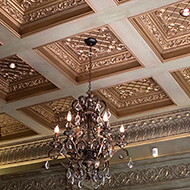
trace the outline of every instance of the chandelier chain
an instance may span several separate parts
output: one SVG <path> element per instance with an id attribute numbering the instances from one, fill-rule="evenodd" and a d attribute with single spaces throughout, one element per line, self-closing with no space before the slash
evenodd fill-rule
<path id="1" fill-rule="evenodd" d="M 91 73 L 92 65 L 92 46 L 90 46 L 89 60 L 89 76 L 88 85 L 88 89 L 87 93 L 90 93 L 91 92 L 92 84 L 91 86 L 92 72 Z"/>

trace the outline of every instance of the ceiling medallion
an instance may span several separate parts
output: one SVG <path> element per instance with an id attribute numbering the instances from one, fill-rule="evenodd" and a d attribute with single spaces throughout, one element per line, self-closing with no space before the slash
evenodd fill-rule
<path id="1" fill-rule="evenodd" d="M 111 114 L 107 108 L 106 104 L 103 100 L 99 100 L 98 97 L 92 94 L 91 88 L 92 48 L 97 42 L 95 38 L 89 38 L 84 41 L 90 48 L 89 61 L 90 59 L 89 68 L 89 76 L 87 96 L 81 95 L 77 100 L 73 101 L 71 110 L 68 112 L 67 117 L 66 129 L 64 132 L 65 139 L 64 137 L 61 141 L 58 135 L 59 131 L 58 125 L 54 129 L 55 134 L 52 141 L 50 143 L 51 148 L 48 155 L 51 159 L 56 159 L 60 156 L 67 158 L 68 162 L 67 179 L 71 181 L 72 184 L 77 184 L 80 189 L 84 182 L 90 183 L 96 189 L 101 186 L 105 184 L 106 179 L 110 179 L 109 166 L 109 162 L 110 160 L 116 152 L 121 151 L 119 155 L 119 159 L 129 159 L 128 165 L 130 169 L 133 167 L 133 163 L 127 149 L 125 149 L 126 144 L 125 139 L 125 130 L 123 124 L 120 128 L 119 135 L 115 138 L 113 136 L 111 133 L 111 126 L 109 120 Z M 49 169 L 49 163 L 48 160 L 45 164 L 46 169 Z M 112 140 L 116 139 L 116 143 Z M 115 148 L 116 145 L 119 148 Z"/>

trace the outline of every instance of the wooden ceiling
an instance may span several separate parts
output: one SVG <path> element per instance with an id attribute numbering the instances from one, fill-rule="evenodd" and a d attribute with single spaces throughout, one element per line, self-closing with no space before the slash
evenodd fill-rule
<path id="1" fill-rule="evenodd" d="M 115 126 L 122 123 L 127 127 L 128 119 L 131 124 L 139 118 L 153 117 L 157 116 L 162 117 L 174 114 L 190 107 L 190 47 L 189 33 L 190 27 L 190 17 L 184 17 L 179 14 L 179 10 L 190 6 L 189 1 L 166 0 L 140 0 L 55 0 L 5 0 L 0 2 L 0 79 L 0 104 L 1 146 L 5 147 L 14 144 L 46 138 L 53 134 L 53 128 L 58 121 L 65 121 L 65 116 L 73 100 L 87 91 L 88 69 L 88 47 L 84 44 L 84 39 L 91 36 L 96 38 L 98 42 L 93 48 L 92 67 L 92 84 L 93 92 L 106 101 L 112 113 L 111 123 Z M 163 140 L 169 133 L 164 136 L 156 136 L 157 141 Z M 14 63 L 17 68 L 10 68 L 9 63 Z M 147 138 L 143 143 L 150 143 Z M 186 131 L 184 137 L 190 133 Z M 65 129 L 62 124 L 61 129 Z"/>

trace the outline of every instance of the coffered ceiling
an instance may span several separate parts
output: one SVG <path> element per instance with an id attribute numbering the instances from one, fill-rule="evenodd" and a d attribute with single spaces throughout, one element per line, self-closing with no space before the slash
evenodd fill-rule
<path id="1" fill-rule="evenodd" d="M 0 120 L 1 134 L 0 139 L 2 151 L 6 147 L 13 148 L 15 144 L 22 148 L 28 143 L 37 146 L 35 142 L 40 142 L 52 135 L 55 124 L 63 122 L 60 127 L 63 132 L 67 112 L 70 108 L 73 100 L 87 91 L 88 71 L 88 56 L 89 48 L 84 44 L 84 39 L 91 36 L 96 38 L 98 42 L 92 49 L 92 92 L 106 101 L 112 114 L 111 121 L 115 131 L 122 122 L 131 135 L 130 139 L 141 138 L 138 142 L 131 140 L 129 146 L 138 148 L 142 144 L 156 143 L 168 139 L 174 141 L 189 136 L 188 124 L 182 122 L 180 115 L 184 112 L 184 120 L 189 121 L 190 93 L 190 48 L 189 35 L 190 17 L 182 17 L 179 12 L 183 8 L 190 7 L 189 1 L 167 0 L 64 0 L 0 0 L 0 96 Z M 178 129 L 177 127 L 180 122 L 186 127 Z M 15 68 L 10 67 L 11 62 L 15 64 Z M 167 123 L 167 118 L 174 118 Z M 170 154 L 178 153 L 177 149 Z M 149 157 L 145 155 L 137 158 Z M 149 137 L 153 133 L 154 138 Z M 139 123 L 139 118 L 143 122 Z M 6 168 L 6 164 L 2 167 Z"/>

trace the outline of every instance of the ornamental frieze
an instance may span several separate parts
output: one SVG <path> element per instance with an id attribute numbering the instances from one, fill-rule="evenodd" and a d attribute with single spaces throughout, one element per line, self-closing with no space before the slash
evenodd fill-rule
<path id="1" fill-rule="evenodd" d="M 126 134 L 126 140 L 129 145 L 135 143 L 145 142 L 148 140 L 155 140 L 153 141 L 159 140 L 165 137 L 173 139 L 173 136 L 179 135 L 188 136 L 190 132 L 190 126 L 189 128 L 190 120 L 190 108 L 184 109 L 165 113 L 157 115 L 130 120 L 125 121 L 111 124 L 112 126 L 112 132 L 113 136 L 118 136 L 119 127 L 123 124 L 126 129 L 125 136 Z M 27 142 L 27 141 L 22 144 L 13 145 L 5 147 L 0 147 L 0 165 L 7 165 L 12 163 L 16 163 L 27 162 L 33 160 L 38 160 L 43 159 L 48 157 L 47 153 L 49 149 L 49 143 L 52 137 L 48 137 L 44 139 L 38 139 L 34 141 Z M 61 138 L 62 140 L 62 135 Z"/>
<path id="2" fill-rule="evenodd" d="M 159 187 L 159 189 L 164 189 L 160 183 L 168 184 L 172 182 L 172 186 L 176 188 L 180 181 L 188 180 L 190 177 L 189 169 L 190 171 L 190 163 L 186 160 L 182 160 L 186 162 L 184 163 L 178 159 L 175 164 L 168 161 L 163 165 L 162 161 L 158 162 L 156 166 L 152 166 L 154 165 L 150 163 L 148 168 L 141 167 L 141 164 L 132 169 L 127 169 L 121 164 L 116 167 L 121 169 L 116 171 L 111 168 L 112 172 L 110 176 L 110 179 L 106 179 L 105 189 L 124 188 L 122 187 L 129 188 L 134 188 L 139 185 L 143 188 L 152 185 Z M 21 172 L 23 173 L 5 175 L 1 177 L 1 184 L 2 190 L 21 190 L 25 189 L 40 190 L 44 190 L 48 189 L 48 190 L 71 189 L 77 189 L 75 186 L 71 187 L 71 184 L 68 183 L 65 176 L 66 173 L 65 168 L 61 168 L 64 166 L 59 165 L 59 167 L 54 165 L 53 169 L 49 170 L 42 169 L 28 172 Z M 89 189 L 86 184 L 83 189 Z"/>

